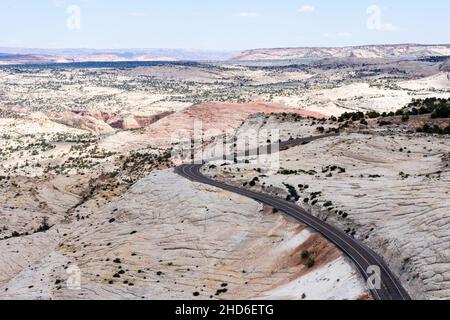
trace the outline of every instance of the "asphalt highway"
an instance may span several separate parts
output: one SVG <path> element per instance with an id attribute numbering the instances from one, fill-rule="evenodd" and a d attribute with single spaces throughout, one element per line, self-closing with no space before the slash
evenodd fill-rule
<path id="1" fill-rule="evenodd" d="M 201 172 L 202 164 L 187 164 L 176 167 L 176 172 L 180 175 L 193 181 L 215 187 L 247 197 L 276 209 L 299 222 L 308 226 L 318 232 L 331 242 L 353 261 L 363 277 L 369 283 L 378 276 L 380 286 L 377 288 L 373 286 L 369 286 L 370 292 L 375 300 L 410 300 L 411 298 L 398 279 L 390 270 L 381 257 L 361 242 L 335 227 L 310 214 L 296 204 L 283 199 L 237 187 L 213 180 L 207 177 Z M 280 143 L 280 146 L 287 147 L 304 144 L 320 138 L 324 138 L 328 136 L 321 136 L 321 137 L 298 139 Z M 379 273 L 373 274 L 374 270 L 379 270 Z"/>

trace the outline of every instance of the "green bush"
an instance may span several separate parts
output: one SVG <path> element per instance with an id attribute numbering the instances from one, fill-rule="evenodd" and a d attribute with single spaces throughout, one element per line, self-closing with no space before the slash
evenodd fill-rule
<path id="1" fill-rule="evenodd" d="M 307 261 L 307 264 L 306 264 L 308 268 L 310 268 L 314 267 L 315 263 L 315 262 L 314 258 L 310 257 L 309 257 Z"/>
<path id="2" fill-rule="evenodd" d="M 378 122 L 379 126 L 385 126 L 393 124 L 389 121 L 385 120 L 381 120 Z"/>
<path id="3" fill-rule="evenodd" d="M 331 201 L 327 201 L 324 205 L 324 207 L 329 207 L 333 206 L 333 203 Z"/>
<path id="4" fill-rule="evenodd" d="M 450 125 L 443 129 L 437 126 L 438 125 L 431 126 L 428 124 L 424 124 L 422 127 L 417 129 L 416 131 L 420 133 L 436 134 L 443 135 L 449 135 L 450 133 Z"/>
<path id="5" fill-rule="evenodd" d="M 419 99 L 417 100 L 413 99 L 411 103 L 404 108 L 398 111 L 399 112 L 401 111 L 403 115 L 419 115 L 431 114 L 431 118 L 446 118 L 450 117 L 450 99 L 427 98 L 425 99 Z"/>
<path id="6" fill-rule="evenodd" d="M 308 250 L 303 250 L 305 251 L 302 251 L 301 255 L 302 259 L 305 259 L 309 258 L 310 255 Z"/>
<path id="7" fill-rule="evenodd" d="M 431 118 L 446 118 L 450 117 L 450 106 L 448 105 L 439 105 L 439 106 L 435 108 L 431 114 Z"/>
<path id="8" fill-rule="evenodd" d="M 374 119 L 380 117 L 380 114 L 378 112 L 374 111 L 369 111 L 367 114 L 367 115 L 370 119 Z"/>

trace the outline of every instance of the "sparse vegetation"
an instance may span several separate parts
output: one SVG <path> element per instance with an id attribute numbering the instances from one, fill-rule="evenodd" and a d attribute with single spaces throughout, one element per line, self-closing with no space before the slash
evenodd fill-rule
<path id="1" fill-rule="evenodd" d="M 419 115 L 430 114 L 431 118 L 446 118 L 450 117 L 450 99 L 428 98 L 424 99 L 420 99 L 416 100 L 414 98 L 413 101 L 401 110 L 402 114 L 407 115 Z"/>
<path id="2" fill-rule="evenodd" d="M 304 259 L 305 259 L 309 258 L 310 254 L 308 250 L 303 250 L 301 254 L 301 258 Z"/>
<path id="3" fill-rule="evenodd" d="M 35 232 L 37 233 L 41 232 L 45 232 L 49 230 L 51 227 L 48 222 L 48 218 L 47 217 L 43 217 L 41 224 L 36 230 Z"/>
<path id="4" fill-rule="evenodd" d="M 306 264 L 308 268 L 313 268 L 315 264 L 315 259 L 310 256 L 307 261 Z"/>

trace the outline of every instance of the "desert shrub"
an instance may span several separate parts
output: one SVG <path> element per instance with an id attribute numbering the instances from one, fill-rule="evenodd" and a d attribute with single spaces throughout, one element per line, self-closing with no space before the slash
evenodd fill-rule
<path id="1" fill-rule="evenodd" d="M 287 201 L 291 201 L 289 200 L 294 199 L 296 202 L 299 201 L 300 197 L 295 187 L 284 183 L 285 187 L 288 189 L 289 193 L 289 194 L 286 198 Z"/>
<path id="2" fill-rule="evenodd" d="M 51 227 L 48 223 L 48 218 L 46 217 L 44 217 L 42 221 L 40 226 L 37 228 L 35 232 L 37 233 L 42 232 L 48 231 Z"/>
<path id="3" fill-rule="evenodd" d="M 308 268 L 312 268 L 315 264 L 315 262 L 314 258 L 310 257 L 309 257 L 306 264 Z"/>
<path id="4" fill-rule="evenodd" d="M 298 173 L 299 172 L 295 170 L 291 170 L 283 169 L 284 170 L 280 170 L 278 173 L 282 175 L 293 175 Z"/>
<path id="5" fill-rule="evenodd" d="M 117 177 L 120 173 L 118 170 L 116 170 L 110 173 L 110 177 L 113 178 Z"/>
<path id="6" fill-rule="evenodd" d="M 331 201 L 327 201 L 326 203 L 325 201 L 324 207 L 329 207 L 333 206 L 333 203 Z"/>
<path id="7" fill-rule="evenodd" d="M 427 98 L 425 99 L 416 99 L 418 100 L 413 99 L 412 102 L 402 109 L 401 110 L 403 115 L 418 115 L 431 114 L 431 118 L 446 118 L 450 117 L 450 99 Z"/>
<path id="8" fill-rule="evenodd" d="M 385 120 L 380 120 L 378 123 L 379 126 L 385 126 L 393 124 L 389 121 Z"/>
<path id="9" fill-rule="evenodd" d="M 378 112 L 374 111 L 369 111 L 368 113 L 367 111 L 367 115 L 370 119 L 374 119 L 380 117 L 380 114 Z"/>
<path id="10" fill-rule="evenodd" d="M 431 118 L 446 118 L 450 117 L 450 105 L 445 105 L 443 104 L 436 107 L 431 114 Z"/>
<path id="11" fill-rule="evenodd" d="M 259 180 L 259 179 L 260 178 L 256 177 L 252 179 L 253 180 L 249 182 L 249 185 L 252 187 L 254 187 Z"/>
<path id="12" fill-rule="evenodd" d="M 360 112 L 352 112 L 354 113 L 345 112 L 338 118 L 338 122 L 342 122 L 350 120 L 354 121 L 358 121 L 364 118 L 365 117 L 364 113 Z"/>
<path id="13" fill-rule="evenodd" d="M 306 259 L 309 258 L 310 255 L 308 250 L 303 250 L 301 254 L 302 259 Z"/>
<path id="14" fill-rule="evenodd" d="M 443 135 L 449 135 L 450 133 L 450 125 L 449 125 L 445 128 L 440 128 L 440 127 L 436 125 L 432 126 L 428 124 L 424 124 L 422 127 L 417 129 L 416 131 L 420 133 L 436 134 Z"/>

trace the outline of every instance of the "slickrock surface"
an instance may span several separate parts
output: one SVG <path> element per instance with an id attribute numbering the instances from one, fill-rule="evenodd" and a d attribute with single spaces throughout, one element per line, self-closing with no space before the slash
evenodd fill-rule
<path id="1" fill-rule="evenodd" d="M 281 152 L 279 172 L 259 175 L 252 164 L 219 166 L 209 169 L 211 175 L 239 184 L 248 183 L 255 177 L 259 177 L 254 189 L 276 194 L 284 198 L 288 195 L 288 186 L 292 186 L 298 195 L 298 204 L 308 209 L 314 214 L 335 225 L 365 242 L 383 256 L 395 273 L 401 276 L 402 282 L 415 298 L 450 299 L 450 170 L 449 166 L 450 142 L 446 136 L 438 137 L 398 134 L 351 134 L 328 138 Z"/>
<path id="2" fill-rule="evenodd" d="M 352 266 L 336 249 L 317 234 L 248 199 L 209 187 L 193 183 L 165 169 L 139 181 L 122 196 L 99 208 L 93 199 L 78 207 L 78 214 L 84 218 L 74 222 L 58 222 L 48 231 L 0 241 L 0 299 L 159 299 L 204 298 L 225 299 L 235 298 L 346 299 L 367 298 L 367 293 L 363 282 Z M 315 259 L 315 266 L 309 269 L 300 254 L 307 249 Z M 77 267 L 81 273 L 80 291 L 67 286 L 66 281 L 76 284 Z"/>

